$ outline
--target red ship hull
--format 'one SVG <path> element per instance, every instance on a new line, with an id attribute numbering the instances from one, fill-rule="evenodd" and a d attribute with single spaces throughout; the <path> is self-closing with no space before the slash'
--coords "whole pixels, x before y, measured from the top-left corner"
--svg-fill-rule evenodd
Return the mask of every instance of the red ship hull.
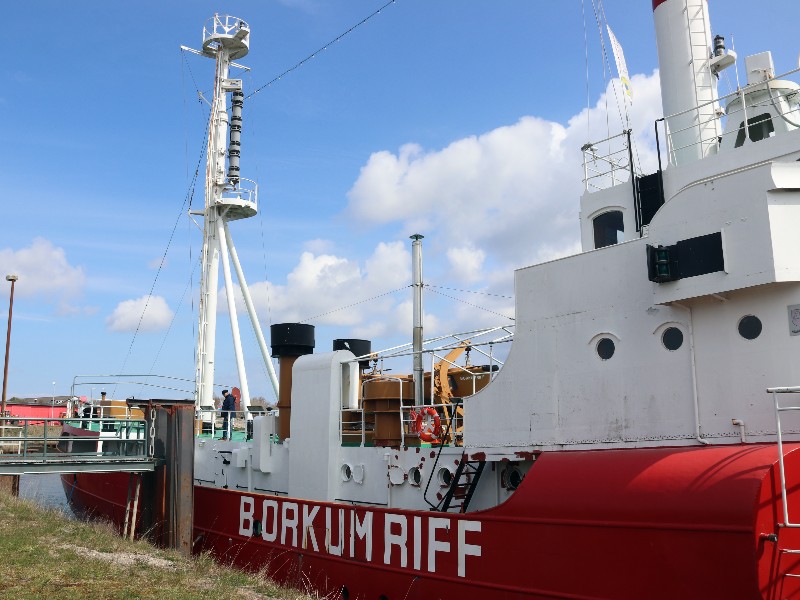
<path id="1" fill-rule="evenodd" d="M 799 579 L 785 575 L 800 573 L 800 555 L 784 552 L 800 548 L 800 533 L 795 529 L 777 526 L 784 518 L 775 445 L 744 445 L 717 447 L 555 452 L 541 455 L 513 497 L 498 507 L 465 515 L 312 502 L 257 493 L 195 486 L 194 517 L 195 551 L 210 551 L 222 561 L 249 570 L 266 570 L 278 581 L 327 593 L 347 590 L 341 596 L 351 598 L 665 598 L 800 598 Z M 128 484 L 128 474 L 64 475 L 65 490 L 76 510 L 106 516 L 119 525 L 124 518 Z M 800 481 L 800 453 L 795 444 L 785 448 L 787 481 Z M 789 485 L 790 519 L 800 517 L 800 490 Z"/>

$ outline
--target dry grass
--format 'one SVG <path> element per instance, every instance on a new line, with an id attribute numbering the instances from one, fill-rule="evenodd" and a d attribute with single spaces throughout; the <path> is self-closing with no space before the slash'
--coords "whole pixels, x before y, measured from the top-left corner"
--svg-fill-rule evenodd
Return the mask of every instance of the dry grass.
<path id="1" fill-rule="evenodd" d="M 218 564 L 206 555 L 187 560 L 175 552 L 156 549 L 145 542 L 123 540 L 109 525 L 85 523 L 69 519 L 57 511 L 42 509 L 32 502 L 14 498 L 0 491 L 0 599 L 29 600 L 44 598 L 53 599 L 172 599 L 176 600 L 200 598 L 227 599 L 251 599 L 270 598 L 292 600 L 314 600 L 311 596 L 277 586 L 266 577 L 248 574 Z"/>

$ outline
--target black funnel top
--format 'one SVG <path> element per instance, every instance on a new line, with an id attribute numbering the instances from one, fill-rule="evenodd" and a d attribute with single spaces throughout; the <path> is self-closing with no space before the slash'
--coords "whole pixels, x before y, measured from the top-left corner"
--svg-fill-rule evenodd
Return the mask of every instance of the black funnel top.
<path id="1" fill-rule="evenodd" d="M 349 350 L 357 357 L 371 354 L 371 340 L 355 339 L 335 339 L 333 342 L 333 350 Z M 360 368 L 365 369 L 369 367 L 369 359 L 359 361 Z"/>
<path id="2" fill-rule="evenodd" d="M 270 328 L 271 337 L 272 357 L 291 356 L 301 356 L 313 353 L 315 342 L 314 325 L 295 323 L 272 324 Z"/>

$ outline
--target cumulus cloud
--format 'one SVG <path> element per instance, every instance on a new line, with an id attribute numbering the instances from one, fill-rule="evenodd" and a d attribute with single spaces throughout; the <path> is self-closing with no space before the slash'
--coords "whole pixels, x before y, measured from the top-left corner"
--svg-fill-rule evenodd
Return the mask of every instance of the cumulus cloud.
<path id="1" fill-rule="evenodd" d="M 453 248 L 448 249 L 446 254 L 451 268 L 451 274 L 459 280 L 468 283 L 478 281 L 482 278 L 482 269 L 486 256 L 485 251 L 469 246 Z"/>
<path id="2" fill-rule="evenodd" d="M 0 250 L 0 271 L 5 274 L 16 274 L 20 277 L 15 287 L 15 293 L 21 297 L 40 297 L 57 303 L 62 307 L 64 312 L 69 312 L 69 302 L 82 293 L 86 281 L 86 277 L 82 267 L 71 265 L 67 259 L 64 249 L 43 238 L 35 238 L 29 247 L 16 250 L 7 248 Z"/>
<path id="3" fill-rule="evenodd" d="M 143 297 L 120 302 L 111 314 L 106 320 L 106 324 L 109 330 L 117 332 L 131 332 L 136 331 L 137 327 L 143 332 L 164 330 L 169 326 L 174 314 L 163 297 L 159 296 L 143 296 Z"/>
<path id="4" fill-rule="evenodd" d="M 274 322 L 310 321 L 318 325 L 330 325 L 346 327 L 355 332 L 373 317 L 396 309 L 396 297 L 392 291 L 409 286 L 411 277 L 411 262 L 409 249 L 400 241 L 378 244 L 371 255 L 363 263 L 331 254 L 316 254 L 306 251 L 301 256 L 299 262 L 287 277 L 286 285 L 277 285 L 271 282 L 258 282 L 250 285 L 250 292 L 262 320 Z M 382 331 L 395 331 L 398 320 L 390 317 L 389 324 L 381 326 Z M 241 297 L 237 289 L 237 310 L 243 309 Z M 226 300 L 220 300 L 220 310 L 226 310 Z"/>
<path id="5" fill-rule="evenodd" d="M 410 140 L 395 152 L 383 150 L 372 153 L 349 192 L 348 215 L 366 231 L 403 241 L 378 244 L 369 258 L 361 262 L 337 254 L 335 244 L 327 240 L 311 240 L 283 286 L 272 282 L 254 282 L 250 290 L 264 322 L 300 321 L 343 328 L 346 336 L 380 339 L 400 333 L 407 339 L 412 318 L 409 284 L 411 279 L 409 233 L 425 234 L 426 336 L 487 326 L 506 325 L 514 314 L 513 268 L 550 260 L 580 252 L 578 213 L 580 196 L 583 192 L 581 147 L 588 141 L 608 138 L 607 117 L 618 124 L 610 133 L 622 131 L 614 99 L 623 97 L 611 84 L 595 105 L 561 124 L 530 115 L 482 134 L 456 140 L 441 149 L 428 150 Z M 630 113 L 642 172 L 651 172 L 656 165 L 652 127 L 660 106 L 658 75 L 632 77 L 637 99 Z M 471 295 L 456 287 L 470 288 Z"/>
<path id="6" fill-rule="evenodd" d="M 612 82 L 594 107 L 585 109 L 563 124 L 525 115 L 515 123 L 455 141 L 440 150 L 427 150 L 410 141 L 395 152 L 384 150 L 372 153 L 349 192 L 348 213 L 367 225 L 396 225 L 406 234 L 418 231 L 448 247 L 446 254 L 457 275 L 467 281 L 478 282 L 486 257 L 491 256 L 495 267 L 521 266 L 575 252 L 579 248 L 578 201 L 583 191 L 580 147 L 589 140 L 603 139 L 622 130 L 615 99 L 622 98 Z M 645 173 L 654 170 L 655 160 L 652 124 L 660 109 L 658 74 L 633 76 L 636 99 L 630 113 L 635 133 L 636 155 Z M 607 116 L 619 125 L 606 130 Z"/>

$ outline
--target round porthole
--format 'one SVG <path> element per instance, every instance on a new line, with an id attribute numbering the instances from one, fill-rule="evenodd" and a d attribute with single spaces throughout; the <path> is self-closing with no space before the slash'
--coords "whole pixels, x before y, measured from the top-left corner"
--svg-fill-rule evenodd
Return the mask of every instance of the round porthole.
<path id="1" fill-rule="evenodd" d="M 671 351 L 674 351 L 678 349 L 682 346 L 684 338 L 682 331 L 676 327 L 669 327 L 662 333 L 662 343 L 664 347 Z"/>
<path id="2" fill-rule="evenodd" d="M 453 476 L 452 472 L 446 467 L 441 467 L 438 472 L 438 479 L 441 487 L 448 487 L 451 485 Z"/>
<path id="3" fill-rule="evenodd" d="M 507 476 L 508 488 L 511 490 L 516 490 L 521 483 L 524 477 L 520 469 L 516 467 L 512 467 L 508 472 Z"/>
<path id="4" fill-rule="evenodd" d="M 352 477 L 352 470 L 350 464 L 343 464 L 341 467 L 341 477 L 344 482 L 350 481 Z"/>
<path id="5" fill-rule="evenodd" d="M 417 486 L 421 486 L 422 477 L 421 470 L 417 467 L 411 467 L 408 472 L 408 478 L 410 485 Z"/>
<path id="6" fill-rule="evenodd" d="M 762 323 L 759 318 L 753 315 L 747 315 L 740 320 L 738 326 L 738 333 L 744 338 L 748 340 L 756 339 L 762 333 Z"/>
<path id="7" fill-rule="evenodd" d="M 615 349 L 615 345 L 613 341 L 609 338 L 603 338 L 598 341 L 596 348 L 597 353 L 600 358 L 604 360 L 608 360 L 614 355 Z"/>

